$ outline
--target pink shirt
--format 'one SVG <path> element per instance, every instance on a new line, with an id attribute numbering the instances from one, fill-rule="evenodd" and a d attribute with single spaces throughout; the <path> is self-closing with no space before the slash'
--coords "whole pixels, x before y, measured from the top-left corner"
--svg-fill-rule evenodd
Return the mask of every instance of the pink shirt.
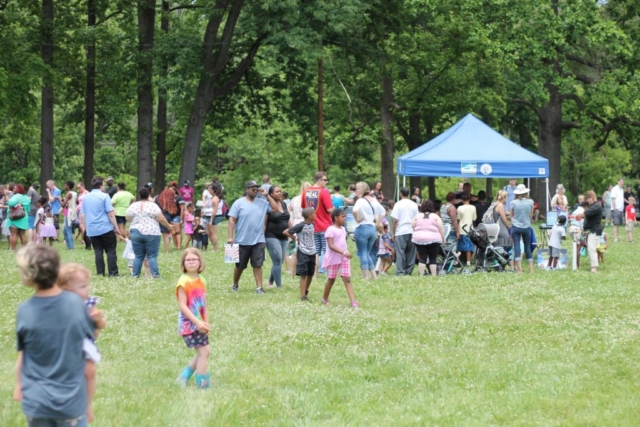
<path id="1" fill-rule="evenodd" d="M 439 242 L 442 243 L 442 236 L 438 228 L 435 220 L 430 217 L 437 214 L 431 213 L 425 219 L 422 213 L 418 218 L 412 237 L 412 242 L 415 244 L 427 244 L 435 242 Z"/>
<path id="2" fill-rule="evenodd" d="M 187 203 L 191 203 L 193 200 L 194 194 L 194 190 L 192 186 L 187 187 L 183 186 L 178 191 L 183 200 Z"/>
<path id="3" fill-rule="evenodd" d="M 333 245 L 337 247 L 341 252 L 336 252 L 330 249 L 327 244 L 327 249 L 322 266 L 324 268 L 331 265 L 341 264 L 345 258 L 343 254 L 347 249 L 347 243 L 346 238 L 347 234 L 345 228 L 333 226 L 328 227 L 325 233 L 325 239 L 333 238 Z"/>
<path id="4" fill-rule="evenodd" d="M 185 234 L 193 234 L 193 227 L 194 215 L 187 212 L 185 215 L 185 221 L 184 228 Z"/>

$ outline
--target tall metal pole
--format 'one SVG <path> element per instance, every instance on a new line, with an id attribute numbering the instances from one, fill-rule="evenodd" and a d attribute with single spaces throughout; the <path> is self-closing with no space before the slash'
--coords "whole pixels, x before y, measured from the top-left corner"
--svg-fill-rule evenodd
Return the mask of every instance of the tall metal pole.
<path id="1" fill-rule="evenodd" d="M 318 171 L 324 171 L 323 150 L 323 84 L 323 63 L 322 58 L 318 58 Z"/>

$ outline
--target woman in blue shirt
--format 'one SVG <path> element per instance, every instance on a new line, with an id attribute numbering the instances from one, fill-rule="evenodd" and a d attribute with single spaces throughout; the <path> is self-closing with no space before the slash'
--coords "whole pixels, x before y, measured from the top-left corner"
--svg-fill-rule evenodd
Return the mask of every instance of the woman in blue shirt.
<path id="1" fill-rule="evenodd" d="M 524 243 L 525 253 L 526 258 L 529 265 L 529 272 L 533 274 L 533 259 L 531 247 L 531 237 L 530 230 L 534 204 L 532 200 L 524 197 L 529 191 L 524 184 L 519 184 L 514 192 L 515 198 L 511 203 L 512 236 L 514 243 L 514 258 L 516 266 L 518 272 L 522 273 L 522 257 L 520 245 L 521 238 Z"/>

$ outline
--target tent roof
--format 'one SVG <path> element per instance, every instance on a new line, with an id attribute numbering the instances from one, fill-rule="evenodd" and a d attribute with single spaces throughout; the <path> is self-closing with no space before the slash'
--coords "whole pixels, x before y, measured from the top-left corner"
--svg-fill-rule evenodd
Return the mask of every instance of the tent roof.
<path id="1" fill-rule="evenodd" d="M 427 143 L 399 157 L 397 163 L 398 174 L 405 176 L 458 176 L 482 178 L 530 177 L 548 177 L 548 160 L 516 144 L 503 136 L 472 115 L 469 114 L 446 131 Z"/>

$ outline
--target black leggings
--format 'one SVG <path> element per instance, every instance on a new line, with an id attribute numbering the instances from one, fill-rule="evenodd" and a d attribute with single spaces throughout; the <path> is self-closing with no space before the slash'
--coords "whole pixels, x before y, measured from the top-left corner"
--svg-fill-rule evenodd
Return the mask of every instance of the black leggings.
<path id="1" fill-rule="evenodd" d="M 427 258 L 428 260 L 428 264 L 432 265 L 436 264 L 436 260 L 439 253 L 440 248 L 441 244 L 439 243 L 433 243 L 428 245 L 416 245 L 417 250 L 419 258 L 419 263 L 423 264 L 427 264 Z"/>

